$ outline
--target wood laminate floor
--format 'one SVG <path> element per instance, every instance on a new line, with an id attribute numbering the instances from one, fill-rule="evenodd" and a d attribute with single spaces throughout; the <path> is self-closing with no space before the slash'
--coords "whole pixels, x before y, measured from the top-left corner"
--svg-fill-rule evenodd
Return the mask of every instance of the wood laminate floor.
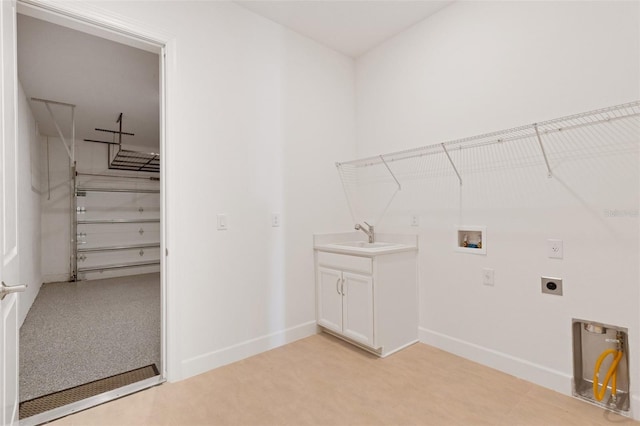
<path id="1" fill-rule="evenodd" d="M 168 383 L 55 421 L 54 426 L 73 425 L 435 425 L 539 425 L 543 426 L 634 425 L 640 424 L 579 400 L 549 390 L 423 344 L 416 344 L 385 359 L 379 359 L 326 334 L 319 334 L 177 383 Z"/>

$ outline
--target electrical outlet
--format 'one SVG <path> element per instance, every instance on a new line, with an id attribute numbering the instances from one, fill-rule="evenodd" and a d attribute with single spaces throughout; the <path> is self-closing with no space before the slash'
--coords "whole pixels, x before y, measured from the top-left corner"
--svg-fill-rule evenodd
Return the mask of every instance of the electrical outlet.
<path id="1" fill-rule="evenodd" d="M 489 286 L 494 286 L 494 269 L 488 268 L 483 268 L 482 271 L 482 281 L 484 285 Z"/>
<path id="2" fill-rule="evenodd" d="M 555 295 L 562 296 L 563 292 L 562 279 L 553 277 L 546 277 L 542 276 L 541 279 L 541 289 L 542 293 L 550 294 Z"/>
<path id="3" fill-rule="evenodd" d="M 418 227 L 419 225 L 419 216 L 417 215 L 412 215 L 410 219 L 410 225 L 414 227 Z"/>
<path id="4" fill-rule="evenodd" d="M 228 228 L 228 219 L 226 214 L 218 214 L 217 217 L 217 229 L 220 230 L 227 230 Z"/>
<path id="5" fill-rule="evenodd" d="M 547 254 L 548 258 L 552 258 L 561 259 L 563 258 L 563 241 L 558 239 L 547 239 Z"/>
<path id="6" fill-rule="evenodd" d="M 276 213 L 273 213 L 271 219 L 271 223 L 272 227 L 280 227 L 281 223 L 281 221 L 280 214 Z"/>

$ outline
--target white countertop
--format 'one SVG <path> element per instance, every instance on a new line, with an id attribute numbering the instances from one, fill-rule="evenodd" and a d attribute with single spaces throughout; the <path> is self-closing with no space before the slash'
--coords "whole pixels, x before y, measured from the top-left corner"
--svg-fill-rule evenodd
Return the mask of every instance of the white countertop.
<path id="1" fill-rule="evenodd" d="M 324 234 L 314 235 L 314 249 L 316 250 L 344 254 L 366 256 L 371 257 L 381 255 L 418 250 L 418 240 L 417 235 L 387 234 L 381 233 L 375 235 L 375 241 L 379 243 L 381 242 L 389 244 L 384 246 L 362 247 L 356 247 L 354 243 L 359 242 L 366 244 L 367 242 L 366 236 L 361 232 L 350 232 L 346 233 Z M 351 245 L 343 245 L 346 243 Z"/>

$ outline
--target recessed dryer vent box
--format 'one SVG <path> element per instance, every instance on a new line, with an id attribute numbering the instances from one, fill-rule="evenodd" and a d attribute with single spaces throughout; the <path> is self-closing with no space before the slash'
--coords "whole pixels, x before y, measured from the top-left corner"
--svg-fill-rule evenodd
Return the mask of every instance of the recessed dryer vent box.
<path id="1" fill-rule="evenodd" d="M 573 349 L 573 396 L 625 416 L 630 416 L 630 401 L 629 395 L 630 383 L 628 350 L 629 346 L 628 337 L 628 332 L 626 328 L 573 318 L 572 323 Z M 616 392 L 612 392 L 613 381 L 603 384 L 613 360 L 619 352 L 623 352 L 617 365 L 615 386 Z M 597 398 L 593 385 L 595 376 L 599 383 Z M 600 358 L 601 366 L 597 377 L 595 375 L 595 368 L 598 364 Z"/>
<path id="2" fill-rule="evenodd" d="M 455 250 L 461 252 L 475 254 L 486 254 L 487 241 L 486 236 L 486 227 L 482 226 L 456 226 L 456 243 Z"/>

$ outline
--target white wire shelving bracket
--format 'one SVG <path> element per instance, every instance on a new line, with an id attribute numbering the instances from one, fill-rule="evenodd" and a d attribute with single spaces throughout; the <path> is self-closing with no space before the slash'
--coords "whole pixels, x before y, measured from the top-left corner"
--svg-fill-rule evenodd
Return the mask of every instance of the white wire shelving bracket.
<path id="1" fill-rule="evenodd" d="M 31 97 L 31 101 L 44 103 L 60 139 L 63 144 L 72 164 L 75 162 L 75 111 L 76 105 L 62 102 Z M 71 138 L 69 142 L 66 137 L 65 137 L 51 108 L 51 105 L 56 105 L 69 107 L 71 111 Z"/>
<path id="2" fill-rule="evenodd" d="M 534 123 L 533 125 L 536 135 L 537 140 L 539 144 L 544 159 L 548 174 L 549 179 L 550 178 L 552 177 L 552 173 L 548 158 L 539 131 L 537 123 Z"/>
<path id="3" fill-rule="evenodd" d="M 382 162 L 396 183 L 398 188 L 397 189 L 399 192 L 401 189 L 401 185 L 399 181 L 391 169 L 388 165 L 383 156 L 381 154 L 380 158 Z"/>
<path id="4" fill-rule="evenodd" d="M 441 144 L 441 145 L 445 154 L 446 154 L 447 158 L 451 165 L 458 178 L 460 186 L 461 184 L 462 186 L 462 179 L 458 170 L 449 153 L 444 143 Z"/>
<path id="5" fill-rule="evenodd" d="M 431 176 L 430 164 L 422 163 L 421 167 L 401 165 L 429 156 L 443 156 L 443 161 L 454 171 L 461 187 L 465 175 L 493 167 L 478 163 L 495 161 L 495 168 L 545 165 L 547 177 L 553 177 L 553 164 L 578 156 L 580 150 L 591 150 L 596 155 L 618 152 L 638 151 L 640 143 L 640 100 L 627 103 L 498 131 L 360 159 L 336 163 L 351 212 L 355 219 L 355 197 L 362 186 L 385 182 L 398 185 L 396 192 L 401 190 L 403 179 L 419 179 Z M 476 162 L 464 161 L 463 151 L 502 145 L 504 149 L 511 145 L 511 151 L 497 159 L 487 155 L 478 157 Z M 378 172 L 365 172 L 368 168 L 377 170 L 374 166 L 382 166 Z M 389 207 L 390 200 L 383 212 Z"/>

